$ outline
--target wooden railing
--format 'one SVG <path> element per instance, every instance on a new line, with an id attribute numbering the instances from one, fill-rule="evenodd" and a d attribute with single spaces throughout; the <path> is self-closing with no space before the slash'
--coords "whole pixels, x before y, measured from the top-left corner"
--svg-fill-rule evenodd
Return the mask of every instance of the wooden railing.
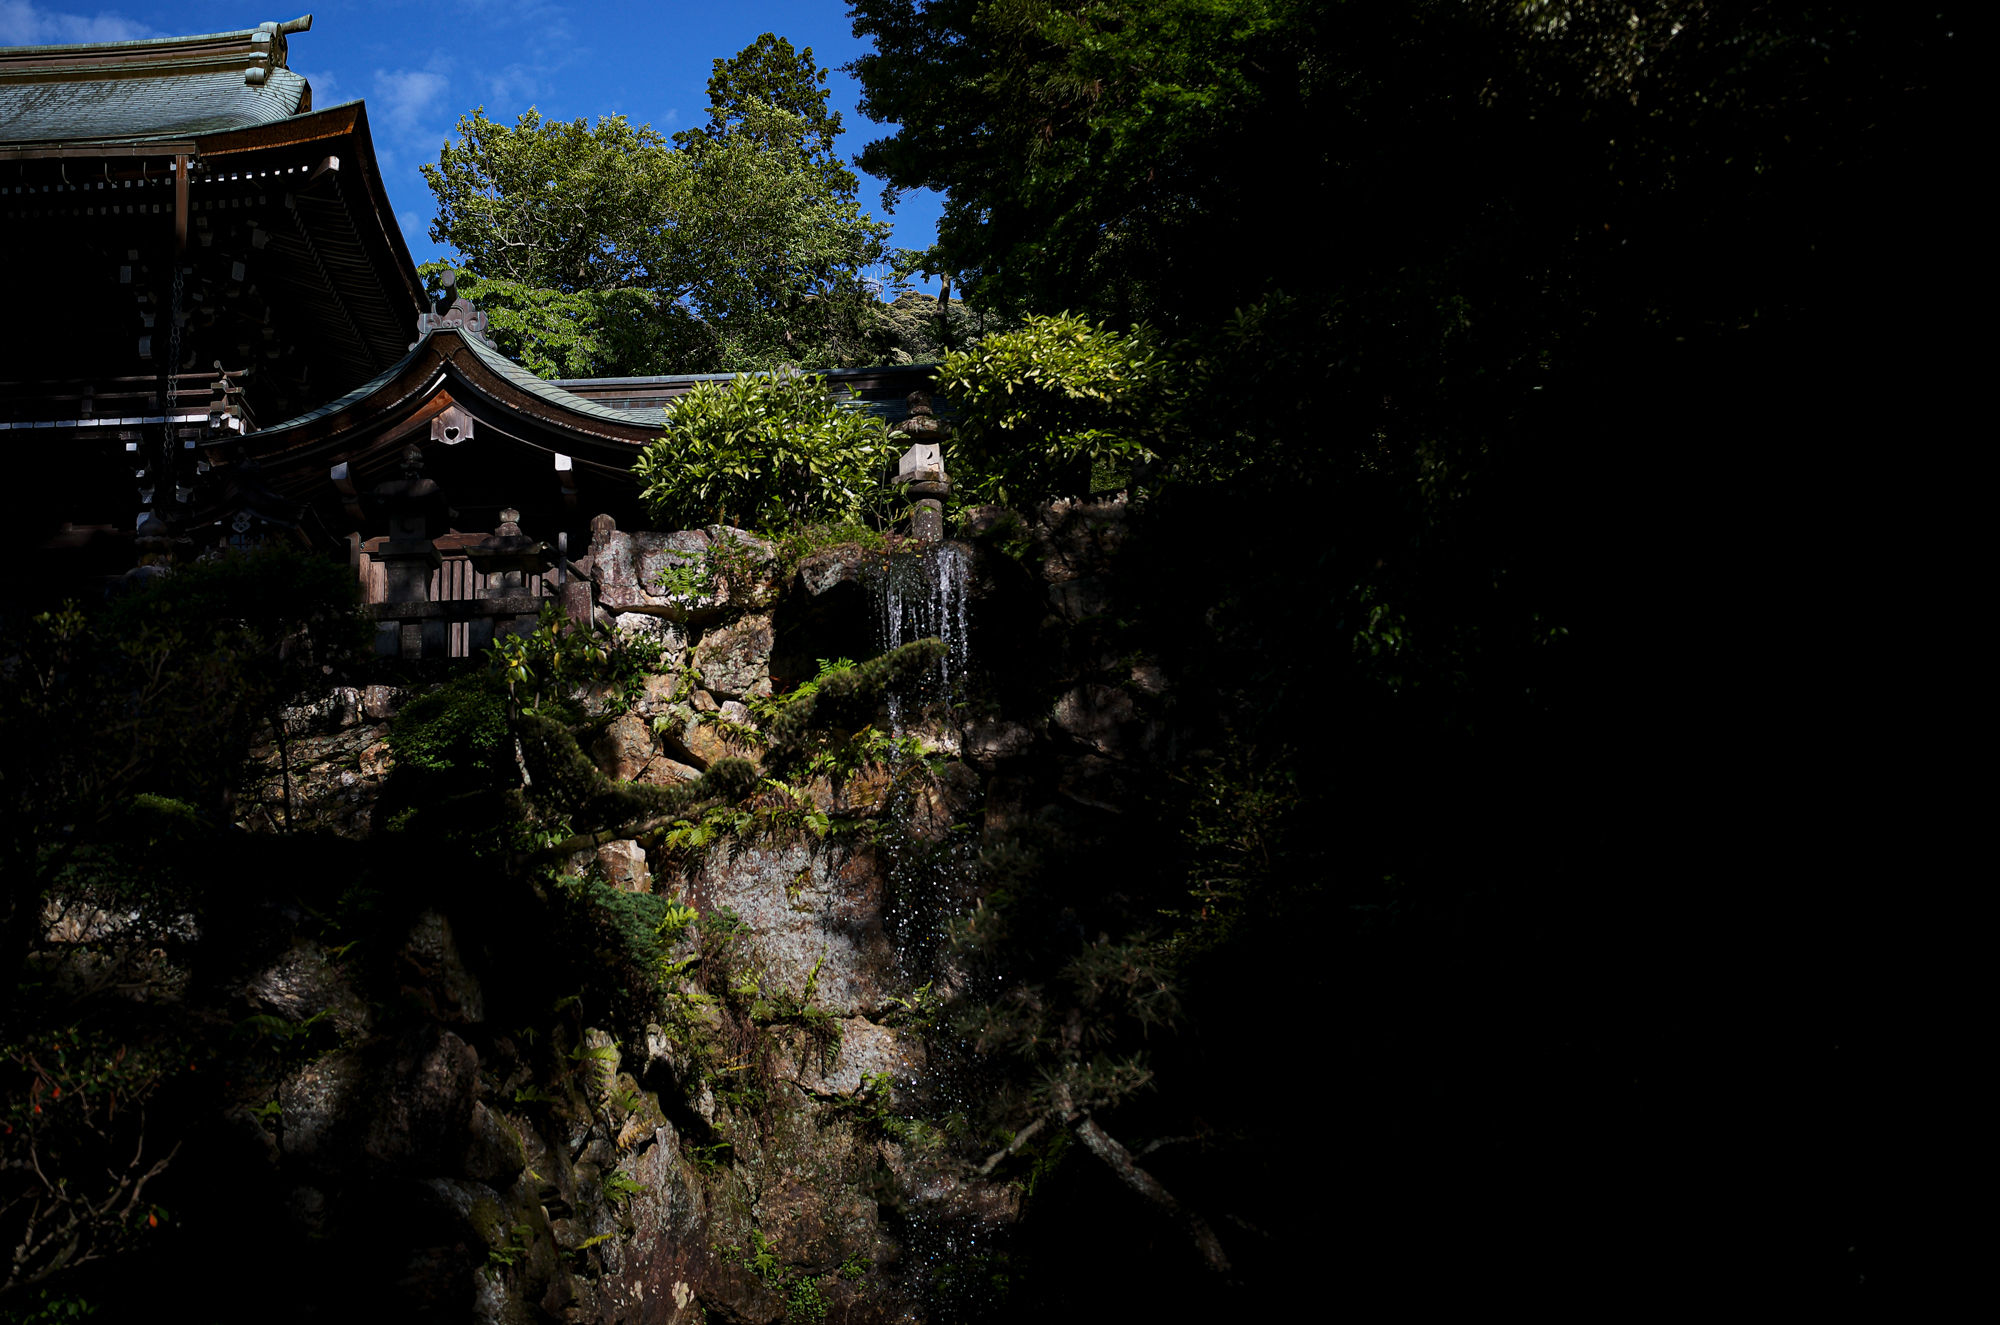
<path id="1" fill-rule="evenodd" d="M 364 558 L 361 571 L 366 601 L 377 622 L 377 654 L 410 658 L 457 658 L 473 656 L 486 648 L 496 634 L 508 633 L 518 627 L 531 627 L 545 604 L 558 600 L 557 571 L 531 577 L 521 586 L 495 586 L 493 578 L 479 573 L 467 557 L 447 557 L 430 578 L 428 602 L 385 603 L 385 566 Z"/>

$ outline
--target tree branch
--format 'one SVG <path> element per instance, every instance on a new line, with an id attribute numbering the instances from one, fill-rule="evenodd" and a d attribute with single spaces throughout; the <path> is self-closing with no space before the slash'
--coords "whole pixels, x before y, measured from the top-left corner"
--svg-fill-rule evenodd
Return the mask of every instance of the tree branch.
<path id="1" fill-rule="evenodd" d="M 1210 1268 L 1218 1274 L 1227 1274 L 1231 1267 L 1212 1229 L 1196 1214 L 1180 1205 L 1166 1188 L 1134 1162 L 1132 1155 L 1086 1114 L 1071 1124 L 1077 1136 L 1091 1152 L 1106 1163 L 1128 1186 L 1160 1207 L 1185 1228 Z"/>

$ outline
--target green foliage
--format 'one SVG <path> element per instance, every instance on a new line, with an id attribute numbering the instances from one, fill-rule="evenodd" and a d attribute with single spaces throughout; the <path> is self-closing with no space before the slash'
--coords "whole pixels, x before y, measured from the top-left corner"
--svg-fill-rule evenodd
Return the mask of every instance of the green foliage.
<path id="1" fill-rule="evenodd" d="M 446 682 L 440 689 L 420 696 L 404 705 L 391 721 L 388 737 L 399 769 L 406 767 L 442 774 L 486 774 L 512 764 L 511 735 L 507 721 L 503 683 L 496 673 L 463 674 Z"/>
<path id="2" fill-rule="evenodd" d="M 482 108 L 458 121 L 458 141 L 445 144 L 436 163 L 421 169 L 439 205 L 430 238 L 455 250 L 479 277 L 572 294 L 631 285 L 664 253 L 659 221 L 667 199 L 686 187 L 685 160 L 648 126 L 632 127 L 623 116 L 604 116 L 593 128 L 583 120 L 546 122 L 531 108 L 511 127 L 486 119 Z"/>
<path id="3" fill-rule="evenodd" d="M 771 1287 L 777 1287 L 782 1277 L 782 1267 L 776 1255 L 775 1245 L 759 1230 L 753 1228 L 749 1233 L 750 1247 L 741 1254 L 741 1264 Z"/>
<path id="4" fill-rule="evenodd" d="M 781 581 L 789 578 L 803 561 L 818 552 L 832 548 L 852 546 L 864 552 L 888 553 L 888 542 L 882 532 L 869 523 L 852 517 L 829 521 L 790 524 L 776 535 L 776 541 Z"/>
<path id="5" fill-rule="evenodd" d="M 852 659 L 845 658 L 833 659 L 817 659 L 818 669 L 813 678 L 800 684 L 784 694 L 752 699 L 752 712 L 763 721 L 774 719 L 791 705 L 813 701 L 817 696 L 821 683 L 831 676 L 851 671 L 855 665 Z"/>
<path id="6" fill-rule="evenodd" d="M 185 1047 L 166 1044 L 143 1048 L 121 1043 L 103 1033 L 72 1026 L 32 1035 L 0 1046 L 0 1070 L 6 1073 L 4 1091 L 0 1091 L 0 1117 L 10 1134 L 70 1135 L 99 1126 L 99 1111 L 106 1120 L 144 1103 L 186 1054 Z"/>
<path id="7" fill-rule="evenodd" d="M 579 687 L 607 681 L 614 682 L 612 711 L 629 702 L 643 685 L 644 676 L 662 665 L 661 647 L 649 638 L 623 633 L 598 623 L 587 627 L 569 621 L 555 604 L 544 604 L 534 631 L 496 636 L 488 650 L 489 665 L 516 699 L 532 698 L 532 706 L 538 710 L 547 701 L 565 699 Z"/>
<path id="8" fill-rule="evenodd" d="M 711 1173 L 733 1160 L 733 1147 L 728 1141 L 684 1146 L 684 1151 L 702 1172 Z"/>
<path id="9" fill-rule="evenodd" d="M 531 1250 L 534 1234 L 533 1226 L 523 1223 L 517 1223 L 511 1227 L 505 1240 L 499 1244 L 490 1247 L 486 1270 L 489 1275 L 496 1275 L 499 1270 L 513 1267 Z"/>
<path id="10" fill-rule="evenodd" d="M 487 332 L 502 353 L 543 379 L 568 379 L 613 375 L 665 361 L 676 350 L 670 337 L 671 321 L 662 326 L 655 299 L 648 291 L 630 286 L 570 291 L 461 270 L 455 273 L 455 295 L 467 299 L 488 316 Z M 419 275 L 436 287 L 452 265 L 441 259 L 419 265 Z"/>
<path id="11" fill-rule="evenodd" d="M 949 186 L 934 262 L 961 277 L 982 305 L 1054 311 L 1084 294 L 1100 313 L 1129 317 L 1156 303 L 1199 300 L 1198 286 L 1217 284 L 1213 257 L 1222 253 L 1277 254 L 1304 249 L 1268 241 L 1290 227 L 1254 213 L 1252 191 L 1265 212 L 1288 213 L 1298 206 L 1320 226 L 1315 163 L 1262 175 L 1280 146 L 1323 126 L 1299 114 L 1298 101 L 1326 87 L 1338 92 L 1340 71 L 1304 65 L 1291 34 L 1313 22 L 1310 6 L 1266 0 L 1148 0 L 1112 11 L 1066 2 L 912 5 L 863 0 L 853 9 L 857 35 L 874 38 L 875 50 L 855 61 L 866 116 L 900 127 L 863 149 L 860 165 L 886 181 L 885 195 L 911 188 Z M 1286 203 L 1272 206 L 1269 188 L 1285 179 Z"/>
<path id="12" fill-rule="evenodd" d="M 885 1001 L 890 1009 L 882 1019 L 885 1024 L 928 1035 L 940 1025 L 947 1002 L 946 996 L 935 988 L 934 982 L 927 982 L 912 991 L 907 997 L 889 996 Z"/>
<path id="13" fill-rule="evenodd" d="M 812 1322 L 823 1321 L 827 1316 L 829 1305 L 816 1280 L 802 1277 L 794 1283 L 785 1303 L 786 1321 Z"/>
<path id="14" fill-rule="evenodd" d="M 629 1201 L 631 1197 L 641 1194 L 645 1191 L 644 1186 L 622 1172 L 614 1169 L 604 1175 L 601 1186 L 607 1200 L 622 1206 Z"/>
<path id="15" fill-rule="evenodd" d="M 491 331 L 504 350 L 544 376 L 619 375 L 675 370 L 744 371 L 790 363 L 821 367 L 864 360 L 872 299 L 862 275 L 882 258 L 886 228 L 859 211 L 853 177 L 829 149 L 839 118 L 826 112 L 824 78 L 810 56 L 767 34 L 732 61 L 716 63 L 709 124 L 667 139 L 620 116 L 547 123 L 532 108 L 509 127 L 472 112 L 424 175 L 439 205 L 431 237 L 454 250 L 469 274 L 463 290 L 489 312 Z"/>
<path id="16" fill-rule="evenodd" d="M 81 1296 L 53 1292 L 45 1287 L 22 1294 L 26 1301 L 20 1305 L 12 1305 L 0 1310 L 0 1321 L 8 1325 L 62 1325 L 66 1322 L 81 1320 L 97 1314 L 99 1308 Z"/>
<path id="17" fill-rule="evenodd" d="M 1293 813 L 1299 802 L 1296 775 L 1283 761 L 1259 760 L 1255 751 L 1233 746 L 1222 756 L 1179 776 L 1189 793 L 1182 822 L 1188 882 L 1187 905 L 1161 907 L 1160 915 L 1177 926 L 1168 943 L 1180 959 L 1228 941 L 1249 906 L 1265 891 L 1277 862 L 1297 853 L 1292 838 L 1298 827 Z"/>
<path id="18" fill-rule="evenodd" d="M 0 786 L 0 922 L 0 987 L 9 987 L 38 931 L 42 899 L 50 885 L 89 858 L 119 874 L 141 837 L 154 842 L 188 836 L 221 812 L 224 793 L 238 786 L 248 746 L 259 726 L 366 645 L 372 628 L 360 616 L 358 587 L 346 567 L 279 547 L 244 555 L 217 556 L 180 569 L 90 615 L 73 605 L 26 619 L 10 614 L 0 632 L 0 657 L 8 658 L 8 684 L 0 689 Z"/>
<path id="19" fill-rule="evenodd" d="M 786 706 L 768 725 L 767 736 L 772 748 L 795 760 L 823 747 L 834 732 L 855 732 L 871 724 L 877 707 L 888 689 L 926 674 L 945 652 L 942 642 L 932 639 L 912 642 L 848 669 L 831 670 L 816 678 L 813 692 Z"/>
<path id="20" fill-rule="evenodd" d="M 1055 497 L 1080 497 L 1102 486 L 1125 487 L 1135 466 L 1153 458 L 1172 420 L 1171 377 L 1175 367 L 1146 327 L 1119 334 L 1070 314 L 1029 317 L 1019 330 L 989 335 L 969 349 L 948 354 L 939 368 L 939 389 L 961 409 L 961 463 L 951 470 L 963 491 L 987 500 L 1024 507 Z"/>
<path id="21" fill-rule="evenodd" d="M 892 443 L 878 420 L 839 405 L 819 380 L 804 374 L 782 373 L 760 378 L 740 377 L 728 384 L 701 383 L 669 413 L 666 435 L 643 450 L 634 467 L 649 512 L 666 527 L 685 528 L 716 522 L 774 527 L 852 517 L 876 496 L 884 466 L 892 457 Z"/>
<path id="22" fill-rule="evenodd" d="M 652 894 L 628 892 L 592 878 L 574 886 L 573 893 L 601 961 L 615 961 L 617 971 L 631 971 L 633 976 L 614 976 L 628 989 L 634 986 L 650 989 L 674 977 L 676 964 L 668 948 L 671 914 L 676 908 L 664 898 Z"/>
<path id="23" fill-rule="evenodd" d="M 127 1252 L 165 1219 L 166 1212 L 145 1195 L 176 1147 L 148 1134 L 148 1108 L 159 1104 L 172 1077 L 195 1069 L 187 1042 L 157 1034 L 143 1041 L 74 1025 L 29 1031 L 0 1044 L 0 1227 L 13 1253 L 0 1279 L 0 1298 L 30 1287 L 59 1270 Z M 44 1299 L 59 1310 L 63 1299 Z"/>
<path id="24" fill-rule="evenodd" d="M 695 909 L 674 901 L 667 901 L 663 907 L 661 917 L 655 928 L 655 935 L 663 945 L 677 943 L 701 917 Z"/>
<path id="25" fill-rule="evenodd" d="M 800 147 L 825 176 L 830 194 L 852 197 L 859 183 L 836 152 L 835 144 L 842 131 L 842 115 L 830 109 L 827 71 L 816 66 L 811 47 L 796 51 L 788 40 L 767 31 L 731 59 L 715 59 L 708 89 L 710 103 L 708 124 L 676 134 L 675 143 L 692 147 L 725 141 L 732 133 L 764 131 L 755 109 L 764 105 L 798 118 Z"/>

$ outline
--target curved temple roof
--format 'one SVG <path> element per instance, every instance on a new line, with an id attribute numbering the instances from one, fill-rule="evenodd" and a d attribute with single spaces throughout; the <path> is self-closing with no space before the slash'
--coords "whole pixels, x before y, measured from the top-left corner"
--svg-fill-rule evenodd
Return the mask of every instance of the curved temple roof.
<path id="1" fill-rule="evenodd" d="M 658 434 L 666 418 L 664 409 L 628 410 L 611 408 L 572 393 L 527 371 L 481 341 L 448 325 L 425 333 L 403 358 L 372 379 L 310 412 L 249 434 L 247 441 L 261 454 L 288 448 L 309 434 L 315 437 L 329 431 L 321 421 L 336 420 L 332 433 L 343 433 L 366 415 L 386 415 L 428 396 L 441 382 L 444 365 L 457 363 L 459 377 L 516 410 L 525 402 L 505 390 L 506 385 L 555 409 L 543 419 L 636 447 Z M 612 425 L 602 431 L 590 425 Z"/>
<path id="2" fill-rule="evenodd" d="M 312 109 L 311 90 L 307 80 L 287 68 L 287 35 L 310 27 L 310 16 L 286 24 L 268 23 L 241 31 L 141 41 L 0 49 L 0 143 L 126 142 L 227 131 L 271 123 Z"/>
<path id="3" fill-rule="evenodd" d="M 288 68 L 288 38 L 311 27 L 308 17 L 226 32 L 129 42 L 0 48 L 0 156 L 9 177 L 0 187 L 0 214 L 10 251 L 37 255 L 10 272 L 15 302 L 42 311 L 37 336 L 14 348 L 7 384 L 0 384 L 0 417 L 51 417 L 45 404 L 11 399 L 39 394 L 70 399 L 105 381 L 163 380 L 159 310 L 173 298 L 169 276 L 180 273 L 197 308 L 181 325 L 179 377 L 218 365 L 236 380 L 253 415 L 284 417 L 347 391 L 401 358 L 425 295 L 378 170 L 362 102 L 315 110 L 308 81 Z"/>

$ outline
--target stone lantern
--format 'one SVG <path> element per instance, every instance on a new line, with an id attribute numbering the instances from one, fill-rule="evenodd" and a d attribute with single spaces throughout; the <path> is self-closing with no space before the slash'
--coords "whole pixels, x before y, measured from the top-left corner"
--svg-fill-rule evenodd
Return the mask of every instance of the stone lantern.
<path id="1" fill-rule="evenodd" d="M 372 492 L 375 503 L 386 515 L 390 530 L 388 541 L 373 557 L 385 566 L 385 600 L 391 603 L 428 601 L 431 577 L 442 565 L 442 556 L 432 544 L 428 530 L 428 516 L 441 502 L 440 488 L 433 480 L 422 478 L 422 449 L 412 444 L 404 451 L 403 478 L 380 483 Z"/>
<path id="2" fill-rule="evenodd" d="M 527 575 L 538 576 L 556 564 L 548 543 L 531 539 L 523 533 L 518 524 L 520 513 L 513 508 L 500 510 L 501 523 L 495 533 L 468 550 L 468 558 L 479 572 L 489 578 L 489 595 L 493 597 L 520 597 L 525 591 Z"/>
<path id="3" fill-rule="evenodd" d="M 937 541 L 943 537 L 943 502 L 951 490 L 942 459 L 943 443 L 953 434 L 951 425 L 933 415 L 929 394 L 918 390 L 906 397 L 910 416 L 893 425 L 893 430 L 909 436 L 914 444 L 900 457 L 894 483 L 906 486 L 912 502 L 912 534 L 920 540 Z"/>
<path id="4" fill-rule="evenodd" d="M 137 564 L 123 576 L 126 589 L 142 588 L 172 571 L 174 543 L 169 526 L 156 514 L 149 511 L 142 518 L 137 527 L 135 541 Z"/>

